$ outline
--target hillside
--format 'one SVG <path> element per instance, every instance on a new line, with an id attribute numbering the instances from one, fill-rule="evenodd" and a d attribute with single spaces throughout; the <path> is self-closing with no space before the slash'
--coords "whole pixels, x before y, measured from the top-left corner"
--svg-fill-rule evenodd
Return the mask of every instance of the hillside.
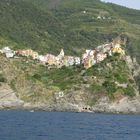
<path id="1" fill-rule="evenodd" d="M 13 49 L 25 49 L 30 48 L 42 54 L 50 53 L 56 55 L 59 53 L 62 47 L 65 51 L 66 55 L 81 56 L 86 49 L 93 49 L 98 46 L 112 41 L 119 36 L 121 39 L 127 41 L 124 47 L 126 51 L 126 55 L 123 57 L 117 54 L 112 57 L 109 57 L 104 61 L 95 66 L 94 66 L 87 70 L 81 65 L 79 66 L 63 67 L 59 69 L 49 69 L 45 66 L 31 59 L 25 57 L 17 59 L 7 59 L 4 55 L 0 54 L 0 81 L 1 87 L 8 86 L 9 93 L 14 93 L 12 97 L 18 101 L 20 108 L 23 101 L 25 109 L 30 108 L 34 108 L 36 109 L 44 107 L 43 110 L 58 110 L 62 111 L 66 110 L 91 111 L 104 111 L 113 112 L 114 108 L 110 110 L 107 109 L 119 106 L 115 111 L 122 112 L 121 107 L 128 113 L 132 111 L 136 113 L 139 106 L 139 100 L 135 101 L 138 102 L 136 105 L 132 99 L 139 99 L 138 92 L 138 86 L 140 90 L 140 76 L 139 72 L 140 56 L 140 48 L 139 44 L 140 40 L 140 18 L 139 20 L 140 11 L 127 8 L 113 4 L 100 2 L 99 0 L 49 0 L 0 0 L 0 48 L 7 46 Z M 125 99 L 126 102 L 123 108 L 120 101 Z M 104 105 L 107 105 L 105 109 L 101 110 Z M 4 106 L 0 105 L 0 109 Z M 2 97 L 6 95 L 5 94 L 0 96 Z"/>
<path id="2" fill-rule="evenodd" d="M 128 9 L 117 5 L 100 2 L 99 0 L 93 0 L 95 1 L 87 0 L 77 0 L 79 1 L 71 0 L 72 1 L 64 0 L 54 0 L 53 2 L 50 0 L 0 0 L 0 13 L 1 17 L 0 24 L 0 46 L 9 45 L 14 47 L 23 48 L 27 47 L 32 48 L 41 52 L 50 52 L 55 54 L 59 52 L 60 48 L 64 48 L 68 54 L 80 54 L 86 48 L 93 48 L 100 44 L 111 40 L 115 37 L 121 34 L 128 37 L 128 49 L 132 55 L 139 57 L 140 50 L 138 44 L 139 46 L 139 41 L 140 31 L 139 33 L 140 25 L 140 21 L 139 19 L 140 11 L 136 10 Z M 105 19 L 97 19 L 98 16 L 105 17 Z"/>
<path id="3" fill-rule="evenodd" d="M 1 54 L 0 57 L 1 61 L 0 62 L 0 88 L 1 86 L 0 99 L 1 100 L 0 107 L 1 109 L 5 108 L 22 109 L 39 109 L 49 111 L 55 110 L 60 111 L 81 111 L 110 112 L 135 113 L 139 113 L 139 93 L 137 90 L 137 85 L 128 65 L 127 56 L 121 56 L 117 54 L 92 67 L 87 70 L 82 65 L 78 66 L 63 67 L 59 69 L 54 68 L 50 69 L 47 67 L 29 58 L 23 57 L 16 59 L 10 59 Z M 12 95 L 8 94 L 12 92 Z"/>

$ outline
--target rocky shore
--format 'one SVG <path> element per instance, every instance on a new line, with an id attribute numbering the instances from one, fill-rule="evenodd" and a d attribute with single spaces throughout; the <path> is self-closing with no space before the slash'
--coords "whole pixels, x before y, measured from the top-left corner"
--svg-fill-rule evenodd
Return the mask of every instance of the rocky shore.
<path id="1" fill-rule="evenodd" d="M 76 98 L 78 99 L 76 100 L 74 98 L 70 103 L 70 99 L 67 98 L 69 97 L 65 97 L 61 99 L 58 101 L 52 101 L 52 103 L 32 103 L 28 102 L 28 103 L 21 100 L 17 97 L 15 92 L 7 85 L 1 85 L 0 88 L 0 110 L 7 110 L 11 109 L 22 110 L 27 110 L 31 111 L 32 110 L 37 111 L 35 110 L 50 111 L 59 111 L 66 112 L 64 111 L 73 112 L 92 112 L 109 113 L 113 113 L 132 114 L 140 114 L 140 97 L 138 96 L 134 98 L 130 98 L 126 97 L 123 98 L 118 101 L 112 102 L 114 101 L 110 101 L 108 97 L 104 97 L 100 98 L 96 104 L 92 106 L 86 105 L 83 101 L 77 102 L 79 101 L 76 101 L 81 99 Z M 73 101 L 75 100 L 75 102 Z"/>

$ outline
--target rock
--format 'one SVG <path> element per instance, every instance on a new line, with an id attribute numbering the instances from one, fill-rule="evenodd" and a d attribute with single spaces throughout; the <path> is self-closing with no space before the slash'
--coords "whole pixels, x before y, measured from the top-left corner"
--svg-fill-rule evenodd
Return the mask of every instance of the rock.
<path id="1" fill-rule="evenodd" d="M 0 87 L 0 109 L 4 109 L 9 108 L 15 109 L 22 108 L 22 107 L 24 103 L 22 100 L 18 99 L 14 91 L 6 84 L 2 84 Z"/>
<path id="2" fill-rule="evenodd" d="M 93 111 L 98 112 L 103 112 L 114 113 L 118 113 L 129 114 L 131 113 L 135 114 L 139 114 L 140 112 L 140 97 L 135 98 L 131 99 L 127 97 L 122 98 L 119 102 L 109 102 L 109 99 L 106 98 L 100 99 L 100 103 L 99 101 L 93 108 L 92 107 Z"/>
<path id="3" fill-rule="evenodd" d="M 112 101 L 107 97 L 105 96 L 100 98 L 95 105 L 91 106 L 85 104 L 85 100 L 84 102 L 85 97 L 83 97 L 84 93 L 85 92 L 79 91 L 80 92 L 75 91 L 71 92 L 58 100 L 50 101 L 52 102 L 40 103 L 41 102 L 34 103 L 28 102 L 30 103 L 26 103 L 19 99 L 18 98 L 11 88 L 6 84 L 2 84 L 2 86 L 0 86 L 0 109 L 15 109 L 34 110 L 53 111 L 62 111 L 81 112 L 98 112 L 113 113 L 117 113 L 130 114 L 128 113 L 139 114 L 140 112 L 140 96 L 138 96 L 134 98 L 123 97 L 118 101 Z"/>

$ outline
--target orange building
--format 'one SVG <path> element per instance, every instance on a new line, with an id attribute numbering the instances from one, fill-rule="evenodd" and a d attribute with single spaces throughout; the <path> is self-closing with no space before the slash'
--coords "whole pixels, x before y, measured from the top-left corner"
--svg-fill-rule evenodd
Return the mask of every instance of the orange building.
<path id="1" fill-rule="evenodd" d="M 28 50 L 20 50 L 16 51 L 16 54 L 23 56 L 29 57 L 30 56 L 34 59 L 38 59 L 39 55 L 38 56 L 38 52 L 36 52 L 30 49 L 26 49 Z"/>

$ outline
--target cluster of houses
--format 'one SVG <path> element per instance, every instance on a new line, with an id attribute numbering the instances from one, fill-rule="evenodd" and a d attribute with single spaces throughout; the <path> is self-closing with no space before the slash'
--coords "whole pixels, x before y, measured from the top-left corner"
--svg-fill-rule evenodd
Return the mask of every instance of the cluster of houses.
<path id="1" fill-rule="evenodd" d="M 125 55 L 125 51 L 122 49 L 120 44 L 119 43 L 115 44 L 114 43 L 110 43 L 108 44 L 104 44 L 94 49 L 96 50 L 86 50 L 86 51 L 82 56 L 82 63 L 83 63 L 85 68 L 87 69 L 98 63 L 99 63 L 105 59 L 109 56 L 111 56 L 116 53 L 118 53 L 122 55 Z"/>
<path id="2" fill-rule="evenodd" d="M 99 63 L 105 59 L 109 56 L 111 56 L 115 53 L 118 53 L 124 56 L 125 52 L 122 48 L 120 43 L 115 43 L 111 42 L 113 43 L 104 44 L 95 48 L 94 50 L 86 50 L 82 57 L 69 56 L 65 56 L 64 50 L 62 48 L 59 55 L 57 56 L 50 54 L 43 55 L 39 55 L 38 52 L 34 51 L 30 49 L 22 50 L 15 50 L 17 51 L 12 50 L 8 47 L 4 47 L 4 48 L 0 50 L 0 53 L 5 54 L 6 57 L 9 58 L 13 58 L 22 56 L 27 57 L 29 57 L 33 59 L 33 60 L 37 60 L 41 63 L 46 64 L 50 66 L 57 66 L 55 67 L 60 68 L 63 66 L 67 66 L 78 65 L 82 64 L 87 69 L 98 63 Z"/>
<path id="3" fill-rule="evenodd" d="M 105 12 L 101 12 L 97 15 L 92 17 L 92 19 L 94 19 L 105 20 L 106 19 L 111 20 L 112 18 L 107 12 L 103 13 Z M 80 12 L 83 12 L 81 13 L 85 14 L 89 12 L 85 10 Z"/>

